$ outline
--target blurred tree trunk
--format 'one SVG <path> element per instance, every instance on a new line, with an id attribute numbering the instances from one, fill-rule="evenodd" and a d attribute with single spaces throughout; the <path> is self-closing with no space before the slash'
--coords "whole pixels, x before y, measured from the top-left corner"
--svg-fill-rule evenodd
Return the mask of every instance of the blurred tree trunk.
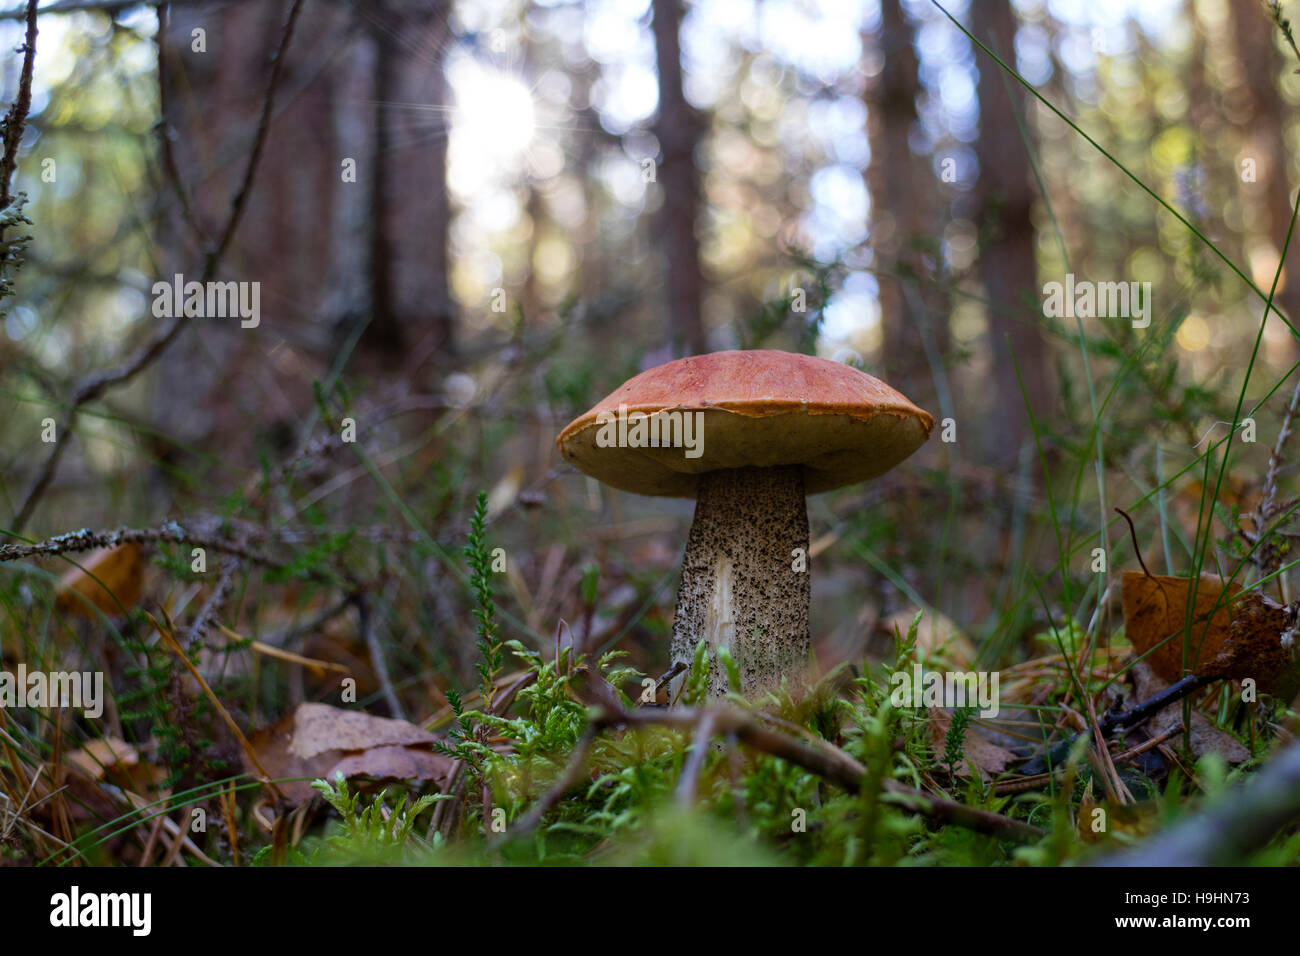
<path id="1" fill-rule="evenodd" d="M 447 94 L 441 59 L 448 39 L 446 3 L 386 0 L 365 7 L 307 4 L 288 55 L 264 151 L 241 221 L 217 279 L 260 282 L 261 323 L 256 329 L 241 329 L 237 320 L 203 319 L 159 366 L 157 401 L 161 429 L 179 441 L 255 450 L 258 435 L 285 442 L 312 405 L 312 385 L 355 334 L 354 361 L 367 375 L 408 378 L 417 389 L 429 386 L 422 369 L 452 349 L 452 304 L 448 288 L 447 245 L 450 209 L 446 186 L 447 121 L 444 112 L 411 107 L 443 105 Z M 288 3 L 183 4 L 172 8 L 161 43 L 168 126 L 176 167 L 204 235 L 199 238 L 177 211 L 160 230 L 161 275 L 197 278 L 204 250 L 223 226 L 245 167 L 265 95 L 270 57 L 280 38 Z M 191 30 L 206 30 L 206 53 L 192 50 Z M 344 175 L 344 160 L 355 161 L 355 179 Z"/>
<path id="2" fill-rule="evenodd" d="M 659 88 L 658 113 L 654 128 L 664 158 L 656 174 L 665 198 L 659 216 L 659 232 L 667 264 L 667 272 L 670 346 L 674 355 L 699 354 L 708 350 L 702 316 L 702 280 L 697 233 L 699 179 L 693 158 L 701 123 L 683 95 L 679 36 L 682 17 L 681 0 L 653 0 L 653 29 L 656 45 Z"/>
<path id="3" fill-rule="evenodd" d="M 431 361 L 454 353 L 453 304 L 449 287 L 448 246 L 451 210 L 446 180 L 449 125 L 443 56 L 449 37 L 449 4 L 443 0 L 384 0 L 370 8 L 377 53 L 375 68 L 375 126 L 369 269 L 372 287 L 370 324 L 358 345 L 364 359 L 374 357 L 381 369 L 408 355 L 407 368 L 419 388 L 425 386 Z"/>
<path id="4" fill-rule="evenodd" d="M 918 164 L 924 162 L 910 151 L 909 135 L 918 117 L 916 100 L 919 89 L 918 61 L 913 45 L 913 34 L 898 0 L 882 0 L 880 31 L 876 42 L 884 58 L 881 73 L 866 90 L 871 156 L 866 175 L 871 201 L 871 234 L 881 310 L 882 338 L 879 364 L 885 376 L 898 382 L 913 382 L 925 371 L 926 363 L 919 323 L 925 319 L 910 307 L 918 298 L 905 296 L 903 274 L 913 272 L 911 265 L 912 239 L 925 232 L 924 217 L 925 200 L 918 193 L 916 178 Z"/>
<path id="5" fill-rule="evenodd" d="M 988 300 L 988 334 L 994 369 L 995 426 L 985 445 L 1000 462 L 1014 461 L 1022 442 L 1031 434 L 1017 370 L 1017 363 L 1035 416 L 1041 418 L 1052 413 L 1048 347 L 1041 330 L 1041 292 L 1037 280 L 1032 209 L 1034 194 L 1027 151 L 1016 117 L 1024 115 L 1025 97 L 1021 87 L 982 51 L 977 51 L 980 128 L 977 150 L 979 173 L 976 219 L 980 233 L 979 272 Z M 1015 15 L 1009 3 L 991 2 L 972 5 L 973 33 L 1008 63 L 1014 65 Z"/>
<path id="6" fill-rule="evenodd" d="M 527 191 L 524 213 L 530 228 L 526 246 L 527 265 L 520 297 L 525 328 L 537 326 L 540 322 L 543 305 L 541 290 L 536 267 L 538 250 L 546 226 L 546 207 L 536 181 L 530 173 L 525 187 Z M 545 70 L 544 57 L 540 56 L 531 33 L 525 31 L 522 40 L 522 80 L 531 89 L 535 89 L 540 77 Z M 579 248 L 575 237 L 575 254 Z"/>
<path id="7" fill-rule="evenodd" d="M 277 445 L 291 437 L 291 426 L 311 404 L 311 380 L 319 375 L 320 357 L 329 342 L 330 326 L 319 313 L 337 250 L 331 230 L 339 198 L 350 186 L 340 186 L 340 161 L 365 144 L 339 143 L 334 119 L 339 73 L 324 67 L 346 36 L 352 13 L 329 6 L 308 8 L 300 18 L 289 49 L 260 164 L 239 225 L 215 279 L 259 283 L 260 321 L 256 328 L 242 329 L 237 318 L 198 318 L 157 367 L 154 404 L 160 432 L 177 442 L 254 451 L 268 437 Z M 159 44 L 161 91 L 167 105 L 165 128 L 181 188 L 190 198 L 196 230 L 179 211 L 173 184 L 160 189 L 172 212 L 160 224 L 158 240 L 159 279 L 198 280 L 206 254 L 229 219 L 232 199 L 244 177 L 265 97 L 271 57 L 281 39 L 288 2 L 172 5 Z"/>
<path id="8" fill-rule="evenodd" d="M 1246 102 L 1230 114 L 1247 129 L 1242 159 L 1254 159 L 1255 183 L 1241 182 L 1242 169 L 1239 164 L 1234 171 L 1244 191 L 1261 202 L 1268 235 L 1277 253 L 1282 250 L 1290 224 L 1293 207 L 1290 180 L 1290 166 L 1286 135 L 1292 108 L 1283 99 L 1278 86 L 1282 64 L 1275 43 L 1277 28 L 1261 3 L 1230 4 L 1237 56 Z M 1293 236 L 1287 255 L 1286 283 L 1277 295 L 1278 303 L 1295 325 L 1300 322 L 1300 236 Z M 1266 283 L 1260 287 L 1267 293 Z"/>

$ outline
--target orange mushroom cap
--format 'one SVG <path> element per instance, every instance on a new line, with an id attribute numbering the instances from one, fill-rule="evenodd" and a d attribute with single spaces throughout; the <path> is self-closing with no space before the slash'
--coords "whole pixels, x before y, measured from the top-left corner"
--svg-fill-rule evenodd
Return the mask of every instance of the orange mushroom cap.
<path id="1" fill-rule="evenodd" d="M 806 494 L 822 492 L 876 477 L 911 455 L 927 440 L 934 418 L 885 383 L 850 366 L 817 357 L 772 350 L 718 352 L 676 360 L 638 374 L 565 427 L 556 439 L 563 458 L 585 473 L 621 490 L 648 495 L 695 497 L 698 475 L 719 469 L 803 465 Z M 690 436 L 700 439 L 697 456 L 691 457 L 683 446 L 655 447 L 601 444 L 597 438 L 621 412 L 628 417 L 693 412 Z M 662 424 L 656 426 L 661 434 L 685 435 Z"/>

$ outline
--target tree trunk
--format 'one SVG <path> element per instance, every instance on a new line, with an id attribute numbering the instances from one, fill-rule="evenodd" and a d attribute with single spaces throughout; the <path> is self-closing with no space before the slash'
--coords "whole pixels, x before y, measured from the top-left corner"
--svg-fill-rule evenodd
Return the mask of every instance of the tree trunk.
<path id="1" fill-rule="evenodd" d="M 702 316 L 702 280 L 697 233 L 699 177 L 693 160 L 700 122 L 683 95 L 679 36 L 682 16 L 680 0 L 653 0 L 653 30 L 655 35 L 659 85 L 659 107 L 654 129 L 664 158 L 656 174 L 665 198 L 659 216 L 659 231 L 667 264 L 670 349 L 675 357 L 708 351 Z"/>
<path id="2" fill-rule="evenodd" d="M 1278 87 L 1280 80 L 1279 56 L 1274 42 L 1277 29 L 1262 4 L 1231 4 L 1235 43 L 1247 100 L 1244 109 L 1233 112 L 1248 129 L 1242 158 L 1254 161 L 1254 182 L 1241 181 L 1242 169 L 1239 164 L 1235 171 L 1244 194 L 1262 204 L 1267 233 L 1276 252 L 1280 254 L 1285 243 L 1293 209 L 1290 166 L 1286 135 L 1291 107 L 1284 102 Z M 1287 274 L 1277 296 L 1277 303 L 1295 325 L 1300 318 L 1300 236 L 1293 236 L 1287 255 Z M 1285 364 L 1293 363 L 1295 350 L 1292 346 L 1286 356 L 1276 357 Z M 1269 287 L 1265 284 L 1260 287 L 1267 294 Z M 1271 283 L 1271 273 L 1265 282 Z"/>
<path id="3" fill-rule="evenodd" d="M 446 186 L 447 121 L 441 110 L 411 109 L 413 105 L 442 107 L 447 96 L 441 57 L 448 41 L 446 3 L 389 0 L 377 5 L 307 5 L 290 50 L 252 192 L 217 279 L 260 282 L 261 323 L 247 330 L 228 320 L 200 318 L 158 368 L 156 405 L 160 429 L 173 440 L 203 446 L 255 449 L 267 438 L 284 445 L 313 405 L 312 386 L 358 332 L 351 358 L 366 375 L 409 379 L 418 390 L 429 388 L 423 368 L 452 349 L 452 303 L 448 287 L 447 240 L 451 212 Z M 170 136 L 180 178 L 205 235 L 198 238 L 177 211 L 160 228 L 161 278 L 197 279 L 206 247 L 224 224 L 245 169 L 265 94 L 270 55 L 279 41 L 288 3 L 174 5 L 162 38 Z M 206 53 L 192 50 L 191 30 L 206 30 Z M 355 180 L 344 176 L 344 160 L 355 161 Z"/>
<path id="4" fill-rule="evenodd" d="M 377 51 L 373 221 L 370 262 L 372 319 L 360 345 L 384 366 L 410 353 L 420 368 L 408 368 L 417 389 L 427 388 L 426 374 L 430 360 L 454 352 L 452 299 L 449 288 L 448 243 L 451 211 L 446 182 L 448 134 L 447 85 L 441 57 L 449 38 L 447 20 L 450 13 L 446 3 L 387 0 L 375 13 Z"/>
<path id="5" fill-rule="evenodd" d="M 983 52 L 978 50 L 980 130 L 977 148 L 979 172 L 977 220 L 980 234 L 979 273 L 989 302 L 988 333 L 994 371 L 997 428 L 988 436 L 987 449 L 1002 463 L 1013 463 L 1023 442 L 1030 438 L 1029 421 L 1019 379 L 1023 377 L 1028 400 L 1037 419 L 1051 414 L 1049 352 L 1041 328 L 1041 292 L 1038 284 L 1031 210 L 1034 198 L 1028 154 L 1016 116 L 1024 116 L 1025 97 L 1020 85 Z M 1009 3 L 989 2 L 972 5 L 973 32 L 1004 60 L 1014 65 L 1015 15 Z"/>
<path id="6" fill-rule="evenodd" d="M 882 71 L 867 92 L 871 156 L 866 176 L 871 198 L 871 234 L 879 287 L 882 331 L 880 366 L 885 376 L 898 382 L 913 381 L 925 370 L 926 362 L 919 323 L 925 318 L 908 305 L 919 303 L 917 295 L 904 295 L 905 280 L 895 276 L 910 271 L 911 240 L 925 231 L 923 209 L 926 204 L 916 189 L 915 176 L 920 159 L 909 148 L 909 134 L 918 117 L 916 99 L 919 88 L 918 63 L 912 41 L 912 33 L 898 0 L 882 0 L 878 44 L 883 57 Z"/>

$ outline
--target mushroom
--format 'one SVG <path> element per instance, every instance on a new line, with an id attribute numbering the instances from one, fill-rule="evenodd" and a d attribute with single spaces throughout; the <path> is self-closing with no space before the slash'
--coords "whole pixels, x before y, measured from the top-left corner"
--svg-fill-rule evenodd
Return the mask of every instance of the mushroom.
<path id="1" fill-rule="evenodd" d="M 718 352 L 674 360 L 636 375 L 562 430 L 556 442 L 563 457 L 584 473 L 621 490 L 648 495 L 696 498 L 695 514 L 686 545 L 671 644 L 672 661 L 689 665 L 700 639 L 707 641 L 710 660 L 709 693 L 719 697 L 730 689 L 716 650 L 726 647 L 738 667 L 741 693 L 751 697 L 802 671 L 809 654 L 810 575 L 807 571 L 809 529 L 805 497 L 869 479 L 890 470 L 927 441 L 934 419 L 884 383 L 845 364 L 801 354 L 760 350 Z"/>

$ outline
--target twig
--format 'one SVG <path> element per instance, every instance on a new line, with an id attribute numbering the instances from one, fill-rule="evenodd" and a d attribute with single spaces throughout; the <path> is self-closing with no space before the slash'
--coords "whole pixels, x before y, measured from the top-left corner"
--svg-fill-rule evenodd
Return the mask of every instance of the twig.
<path id="1" fill-rule="evenodd" d="M 813 772 L 852 794 L 858 793 L 868 775 L 867 768 L 850 755 L 828 743 L 812 744 L 770 729 L 751 716 L 730 705 L 714 704 L 702 709 L 623 709 L 597 680 L 588 685 L 601 702 L 587 732 L 622 726 L 636 727 L 661 726 L 682 730 L 697 729 L 696 740 L 704 752 L 705 735 L 700 732 L 708 721 L 709 734 L 733 734 L 740 742 Z M 991 812 L 949 801 L 887 779 L 880 784 L 890 802 L 905 810 L 1012 841 L 1033 842 L 1044 836 L 1040 828 Z M 580 762 L 573 759 L 561 780 L 542 799 L 552 807 L 567 786 L 561 789 L 566 780 L 575 781 Z M 539 813 L 525 817 L 534 827 L 546 808 Z M 527 831 L 518 823 L 511 833 L 515 837 Z"/>
<path id="2" fill-rule="evenodd" d="M 386 704 L 393 719 L 405 720 L 405 714 L 391 681 L 381 645 L 375 629 L 369 601 L 365 594 L 359 594 L 355 600 L 358 614 L 358 626 L 369 655 Z"/>
<path id="3" fill-rule="evenodd" d="M 688 669 L 687 665 L 681 661 L 676 661 L 669 670 L 662 675 L 656 682 L 655 689 L 655 697 L 657 698 L 658 693 L 675 677 Z M 638 696 L 638 703 L 640 698 Z"/>
<path id="4" fill-rule="evenodd" d="M 1248 515 L 1254 527 L 1254 535 L 1242 535 L 1254 545 L 1253 562 L 1265 574 L 1276 571 L 1281 562 L 1281 556 L 1277 547 L 1270 542 L 1258 543 L 1269 533 L 1278 529 L 1269 527 L 1290 511 L 1291 504 L 1277 502 L 1278 478 L 1282 463 L 1285 444 L 1291 435 L 1295 416 L 1300 403 L 1300 379 L 1298 379 L 1282 419 L 1277 437 L 1271 450 L 1260 500 L 1255 509 Z M 1288 600 L 1285 574 L 1278 580 L 1284 602 Z"/>
<path id="5" fill-rule="evenodd" d="M 180 807 L 181 823 L 175 824 L 175 832 L 171 842 L 159 863 L 160 868 L 171 866 L 176 861 L 182 845 L 188 840 L 192 818 L 192 814 L 186 812 L 186 808 Z M 171 821 L 164 817 L 164 826 Z"/>
<path id="6" fill-rule="evenodd" d="M 181 834 L 180 826 L 166 816 L 167 810 L 165 809 L 155 814 L 155 818 L 161 821 L 163 830 L 174 837 L 179 835 L 179 845 L 205 865 L 220 868 L 222 864 L 206 856 L 188 836 L 188 821 L 185 834 Z M 111 784 L 104 784 L 103 789 L 137 813 L 147 813 L 151 808 L 144 797 Z"/>
<path id="7" fill-rule="evenodd" d="M 327 671 L 348 675 L 350 671 L 346 665 L 321 660 L 297 654 L 258 640 L 254 640 L 242 635 L 219 622 L 215 622 L 217 629 L 230 639 L 237 642 L 247 642 L 248 648 L 259 654 L 305 667 L 318 677 L 324 676 Z"/>
<path id="8" fill-rule="evenodd" d="M 1116 763 L 1126 762 L 1143 753 L 1160 746 L 1183 732 L 1183 726 L 1181 721 L 1177 721 L 1171 726 L 1159 735 L 1151 738 L 1121 754 L 1117 755 L 1114 759 Z"/>
<path id="9" fill-rule="evenodd" d="M 208 254 L 204 272 L 209 278 L 215 272 L 216 266 L 227 250 L 244 212 L 258 166 L 268 135 L 273 109 L 275 94 L 283 74 L 287 50 L 303 5 L 303 0 L 294 0 L 286 19 L 280 42 L 273 56 L 272 67 L 263 99 L 262 109 L 251 152 L 242 182 L 232 201 L 230 217 L 218 243 Z"/>
<path id="10" fill-rule="evenodd" d="M 1098 729 L 1103 738 L 1117 730 L 1132 727 L 1164 708 L 1221 677 L 1190 674 L 1126 712 L 1109 715 L 1102 720 Z M 1046 753 L 1033 758 L 1020 769 L 1028 777 L 1046 772 L 1049 763 L 1056 765 L 1066 760 L 1075 741 L 1094 731 L 1091 725 L 1066 740 L 1059 742 Z"/>
<path id="11" fill-rule="evenodd" d="M 1011 779 L 1002 781 L 994 785 L 994 791 L 998 796 L 1036 789 L 1061 776 L 1067 768 L 1063 765 L 1057 765 L 1049 772 Z M 1114 763 L 1123 763 L 1147 751 L 1156 748 L 1183 731 L 1181 720 L 1159 736 L 1150 739 L 1114 757 Z"/>
<path id="12" fill-rule="evenodd" d="M 1145 564 L 1137 539 L 1134 523 L 1128 513 L 1119 507 L 1113 509 L 1120 514 L 1126 521 L 1128 525 L 1136 557 L 1147 578 L 1153 577 Z"/>
<path id="13" fill-rule="evenodd" d="M 239 851 L 238 830 L 235 817 L 236 805 L 236 796 L 235 785 L 232 780 L 229 790 L 223 792 L 220 799 L 227 828 L 227 832 L 232 854 L 232 866 L 239 867 Z"/>
<path id="14" fill-rule="evenodd" d="M 217 584 L 209 598 L 202 607 L 186 633 L 184 645 L 187 653 L 192 653 L 202 642 L 211 626 L 229 598 L 239 563 L 238 559 L 227 559 L 223 563 Z"/>
<path id="15" fill-rule="evenodd" d="M 170 83 L 165 52 L 167 30 L 168 2 L 161 2 L 157 8 L 157 32 L 156 36 L 157 56 L 157 75 L 159 99 L 159 119 L 158 128 L 164 174 L 171 185 L 180 207 L 182 217 L 193 234 L 201 239 L 205 235 L 198 221 L 175 159 L 175 154 L 172 144 L 168 90 Z"/>
<path id="16" fill-rule="evenodd" d="M 599 728 L 594 723 L 589 725 L 583 736 L 574 747 L 569 762 L 560 776 L 553 784 L 533 805 L 526 814 L 516 821 L 509 834 L 511 838 L 516 838 L 533 830 L 541 823 L 546 813 L 556 805 L 566 792 L 574 787 L 580 779 Z"/>
<path id="17" fill-rule="evenodd" d="M 41 15 L 55 14 L 70 14 L 82 12 L 101 12 L 111 16 L 160 0 L 60 0 L 39 9 Z M 14 20 L 23 18 L 24 14 L 22 10 L 0 11 L 0 21 Z M 210 0 L 166 0 L 171 5 L 197 5 Z"/>
<path id="18" fill-rule="evenodd" d="M 691 754 L 683 767 L 676 794 L 676 798 L 679 806 L 688 807 L 694 803 L 699 779 L 712 739 L 716 722 L 716 713 L 711 710 L 706 710 L 701 713 L 692 744 Z"/>
<path id="19" fill-rule="evenodd" d="M 25 250 L 31 236 L 21 236 L 11 243 L 4 238 L 5 226 L 29 224 L 33 222 L 21 212 L 27 198 L 20 192 L 16 199 L 11 195 L 10 188 L 17 164 L 17 155 L 31 106 L 31 89 L 34 63 L 37 13 L 36 0 L 28 0 L 26 11 L 26 32 L 25 41 L 18 51 L 24 55 L 16 97 L 0 124 L 3 135 L 3 153 L 0 157 L 0 302 L 13 293 L 9 270 L 11 261 L 15 272 L 21 266 Z M 0 305 L 0 318 L 6 314 Z"/>
<path id="20" fill-rule="evenodd" d="M 11 181 L 17 165 L 17 153 L 25 127 L 31 103 L 31 91 L 37 30 L 37 0 L 29 0 L 25 11 L 26 31 L 24 42 L 20 50 L 24 57 L 16 96 L 3 120 L 3 156 L 0 160 L 0 208 L 7 207 L 12 199 L 10 192 Z"/>
<path id="21" fill-rule="evenodd" d="M 89 551 L 101 548 L 111 548 L 130 543 L 142 544 L 160 542 L 191 545 L 234 557 L 261 566 L 279 569 L 286 567 L 286 563 L 252 547 L 248 543 L 234 540 L 186 527 L 175 521 L 169 521 L 157 527 L 137 529 L 123 527 L 110 531 L 94 531 L 88 528 L 55 536 L 32 544 L 0 545 L 0 563 L 36 557 L 52 556 Z M 302 573 L 323 583 L 338 584 L 332 575 L 313 569 L 306 569 Z"/>
<path id="22" fill-rule="evenodd" d="M 1093 728 L 1095 745 L 1091 750 L 1095 757 L 1108 798 L 1122 805 L 1134 802 L 1134 798 L 1119 775 L 1107 744 L 1106 735 L 1099 724 L 1092 695 L 1086 695 L 1084 699 L 1090 724 Z"/>

